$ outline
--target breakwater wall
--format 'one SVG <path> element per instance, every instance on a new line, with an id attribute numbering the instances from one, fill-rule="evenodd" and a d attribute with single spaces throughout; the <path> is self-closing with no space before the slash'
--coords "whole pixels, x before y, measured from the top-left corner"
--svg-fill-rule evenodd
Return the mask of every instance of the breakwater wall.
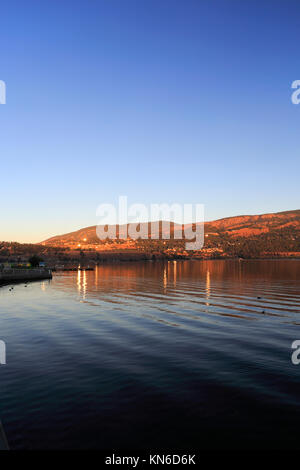
<path id="1" fill-rule="evenodd" d="M 0 270 L 0 284 L 5 283 L 21 281 L 28 281 L 33 280 L 52 279 L 52 273 L 51 269 L 45 268 L 18 269 L 6 269 Z"/>

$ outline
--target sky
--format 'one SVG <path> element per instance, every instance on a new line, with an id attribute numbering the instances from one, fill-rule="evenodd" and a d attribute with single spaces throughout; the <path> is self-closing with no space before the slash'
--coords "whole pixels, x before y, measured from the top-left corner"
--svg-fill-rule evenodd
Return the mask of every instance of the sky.
<path id="1" fill-rule="evenodd" d="M 300 78 L 300 3 L 293 0 L 142 0 L 11 0 L 1 4 L 0 53 L 0 80 L 6 81 L 7 103 L 0 106 L 0 155 L 1 161 L 0 208 L 0 241 L 36 242 L 97 223 L 96 209 L 102 203 L 117 203 L 119 196 L 126 195 L 129 203 L 180 203 L 205 204 L 205 220 L 238 215 L 300 209 L 299 175 L 300 171 L 299 146 L 300 106 L 291 103 L 292 82 Z"/>

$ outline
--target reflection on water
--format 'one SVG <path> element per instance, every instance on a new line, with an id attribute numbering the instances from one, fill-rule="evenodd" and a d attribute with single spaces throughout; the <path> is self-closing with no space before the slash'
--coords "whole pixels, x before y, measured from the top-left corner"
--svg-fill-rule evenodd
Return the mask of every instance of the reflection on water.
<path id="1" fill-rule="evenodd" d="M 297 447 L 297 429 L 299 418 L 300 367 L 291 364 L 291 341 L 299 339 L 300 307 L 300 262 L 291 260 L 268 261 L 176 261 L 114 264 L 98 266 L 95 271 L 85 271 L 56 273 L 52 281 L 32 283 L 26 288 L 20 283 L 10 292 L 9 286 L 0 288 L 0 337 L 7 343 L 7 366 L 0 368 L 0 414 L 12 448 L 170 448 L 175 449 L 255 447 Z"/>
<path id="2" fill-rule="evenodd" d="M 206 272 L 206 296 L 207 300 L 206 305 L 207 306 L 210 304 L 208 303 L 210 296 L 210 274 L 209 267 Z"/>
<path id="3" fill-rule="evenodd" d="M 186 312 L 190 310 L 194 313 L 216 315 L 231 315 L 238 312 L 240 318 L 255 320 L 260 320 L 262 314 L 267 316 L 274 315 L 297 322 L 300 305 L 299 295 L 300 291 L 299 285 L 300 263 L 295 260 L 273 261 L 220 261 L 184 262 L 186 261 L 134 263 L 98 266 L 94 271 L 78 271 L 76 283 L 79 300 L 88 302 L 92 301 L 95 306 L 99 302 L 117 303 L 119 309 L 128 304 L 130 298 L 134 297 L 135 302 L 148 302 L 151 309 L 158 302 L 164 302 L 164 311 L 178 315 L 177 308 L 183 301 Z M 67 293 L 75 289 L 74 273 L 58 273 L 55 278 L 53 287 Z M 172 313 L 172 305 L 177 306 Z M 199 320 L 206 320 L 199 316 Z"/>

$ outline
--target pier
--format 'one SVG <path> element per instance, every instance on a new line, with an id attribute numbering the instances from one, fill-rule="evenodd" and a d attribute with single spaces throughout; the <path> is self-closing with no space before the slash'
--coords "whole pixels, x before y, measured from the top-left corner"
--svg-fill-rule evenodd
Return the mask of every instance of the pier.
<path id="1" fill-rule="evenodd" d="M 51 269 L 47 268 L 32 268 L 28 269 L 12 268 L 4 268 L 0 270 L 0 284 L 6 284 L 12 282 L 17 282 L 48 279 L 52 279 L 52 273 Z"/>

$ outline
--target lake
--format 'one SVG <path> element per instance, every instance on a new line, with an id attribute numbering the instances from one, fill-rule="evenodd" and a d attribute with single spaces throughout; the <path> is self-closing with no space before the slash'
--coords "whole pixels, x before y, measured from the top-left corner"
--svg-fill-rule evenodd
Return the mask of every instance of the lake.
<path id="1" fill-rule="evenodd" d="M 6 342 L 8 364 L 0 366 L 0 416 L 11 449 L 163 449 L 178 450 L 256 448 L 298 448 L 298 433 L 300 418 L 300 367 L 291 362 L 291 343 L 300 337 L 300 260 L 219 261 L 153 261 L 102 265 L 91 271 L 54 273 L 53 281 L 43 281 L 0 288 L 0 339 Z"/>

